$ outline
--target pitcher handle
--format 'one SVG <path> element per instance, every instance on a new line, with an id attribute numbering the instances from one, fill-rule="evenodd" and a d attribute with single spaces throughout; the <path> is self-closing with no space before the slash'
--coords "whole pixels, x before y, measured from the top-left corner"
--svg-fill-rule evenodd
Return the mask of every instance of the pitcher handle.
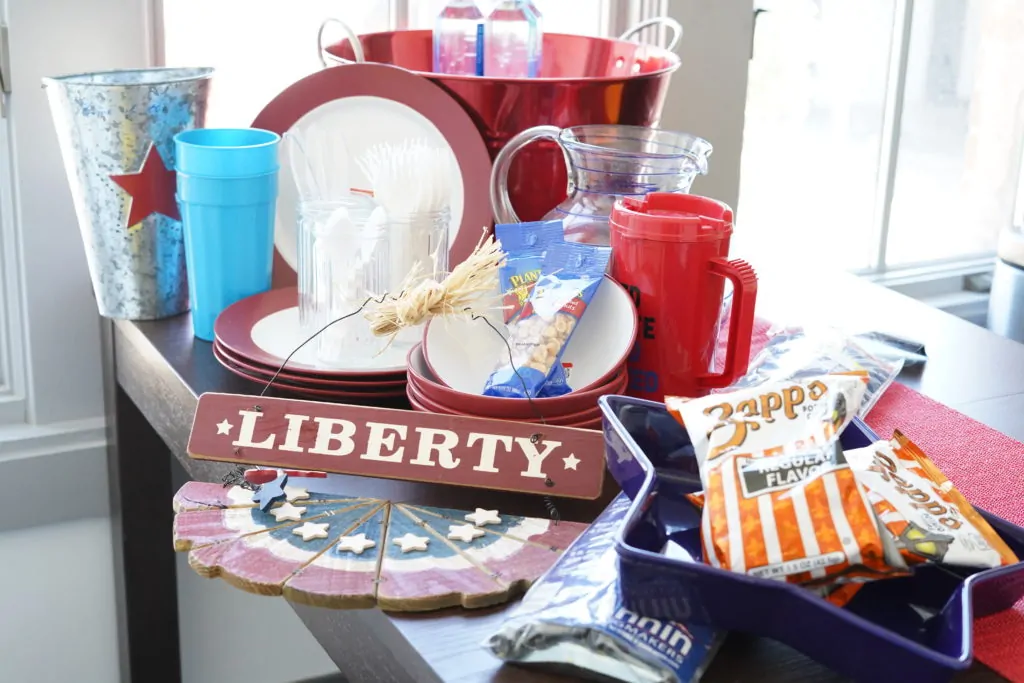
<path id="1" fill-rule="evenodd" d="M 733 285 L 732 301 L 729 324 L 729 335 L 722 373 L 708 373 L 699 378 L 701 387 L 710 389 L 727 387 L 746 372 L 749 359 L 757 290 L 757 276 L 752 267 L 744 260 L 728 260 L 717 258 L 709 262 L 709 273 L 729 279 Z"/>
<path id="2" fill-rule="evenodd" d="M 347 38 L 352 46 L 355 58 L 355 62 L 365 62 L 365 55 L 360 41 L 358 37 L 348 24 L 339 19 L 329 17 L 324 19 L 319 28 L 317 34 L 317 40 L 318 58 L 324 68 L 329 67 L 328 59 L 335 65 L 348 64 L 352 62 L 336 56 L 326 51 L 323 40 L 325 30 L 329 25 L 334 24 L 340 28 Z"/>
<path id="3" fill-rule="evenodd" d="M 539 139 L 550 139 L 561 145 L 559 138 L 562 129 L 555 126 L 547 125 L 541 125 L 526 129 L 511 138 L 502 149 L 495 160 L 491 173 L 490 188 L 490 198 L 496 223 L 500 224 L 519 223 L 520 221 L 513 208 L 508 193 L 508 177 L 510 168 L 515 155 L 521 149 L 532 142 Z"/>
<path id="4" fill-rule="evenodd" d="M 671 31 L 672 35 L 668 45 L 664 48 L 672 52 L 678 46 L 683 36 L 683 26 L 677 21 L 669 17 L 655 17 L 641 22 L 626 30 L 623 34 L 619 36 L 619 40 L 628 40 L 637 33 L 642 30 L 649 27 L 663 25 Z"/>

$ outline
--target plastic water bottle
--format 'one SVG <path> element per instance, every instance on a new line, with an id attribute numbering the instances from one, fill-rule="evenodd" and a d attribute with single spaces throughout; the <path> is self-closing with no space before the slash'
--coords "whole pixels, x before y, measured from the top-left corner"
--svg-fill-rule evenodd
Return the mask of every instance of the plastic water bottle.
<path id="1" fill-rule="evenodd" d="M 540 21 L 529 7 L 530 3 L 526 0 L 500 0 L 487 19 L 484 44 L 485 62 L 484 74 L 488 76 L 499 77 L 536 77 L 540 71 L 540 48 L 542 40 Z"/>
<path id="2" fill-rule="evenodd" d="M 537 75 L 539 75 L 542 62 L 543 62 L 542 54 L 543 34 L 543 16 L 539 9 L 534 1 L 528 1 L 527 5 L 529 9 L 534 15 L 536 21 L 535 42 L 535 49 L 537 64 Z"/>
<path id="3" fill-rule="evenodd" d="M 483 15 L 474 0 L 450 0 L 443 9 L 436 19 L 433 37 L 434 57 L 433 71 L 437 73 L 468 75 L 483 75 L 483 54 L 482 49 L 483 27 Z"/>

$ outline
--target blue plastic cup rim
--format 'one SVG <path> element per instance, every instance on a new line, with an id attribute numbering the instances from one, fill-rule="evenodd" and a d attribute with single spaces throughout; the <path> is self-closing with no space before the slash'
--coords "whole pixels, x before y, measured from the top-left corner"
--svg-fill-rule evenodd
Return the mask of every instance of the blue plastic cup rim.
<path id="1" fill-rule="evenodd" d="M 175 149 L 175 168 L 180 172 L 197 176 L 220 178 L 252 176 L 278 171 L 278 150 L 281 136 L 273 131 L 253 128 L 200 128 L 180 132 L 174 137 Z"/>

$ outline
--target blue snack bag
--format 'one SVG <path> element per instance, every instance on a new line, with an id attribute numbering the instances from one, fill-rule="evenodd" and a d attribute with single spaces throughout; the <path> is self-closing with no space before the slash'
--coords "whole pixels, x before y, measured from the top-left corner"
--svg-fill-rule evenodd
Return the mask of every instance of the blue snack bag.
<path id="1" fill-rule="evenodd" d="M 526 305 L 509 327 L 508 349 L 504 350 L 497 367 L 487 380 L 483 395 L 517 398 L 536 398 L 557 368 L 561 368 L 561 358 L 575 328 L 601 283 L 611 255 L 611 248 L 573 243 L 552 244 L 544 256 L 541 276 L 535 284 Z"/>
<path id="2" fill-rule="evenodd" d="M 548 248 L 555 244 L 563 243 L 563 224 L 561 220 L 531 222 L 495 225 L 495 237 L 501 244 L 505 252 L 512 258 L 529 255 L 536 255 L 542 257 Z"/>
<path id="3" fill-rule="evenodd" d="M 624 607 L 619 589 L 618 556 L 615 549 L 615 539 L 631 501 L 621 493 L 547 572 L 532 586 L 511 616 L 483 645 L 503 661 L 541 666 L 601 680 L 628 683 L 693 683 L 700 679 L 724 639 L 724 633 L 703 625 L 645 618 Z"/>
<path id="4" fill-rule="evenodd" d="M 503 298 L 504 322 L 509 326 L 520 316 L 534 286 L 541 274 L 544 254 L 551 245 L 563 242 L 562 221 L 556 220 L 513 224 L 498 224 L 495 228 L 495 234 L 507 256 L 504 264 L 499 270 L 499 278 Z M 538 393 L 538 397 L 551 397 L 563 395 L 571 391 L 563 367 L 559 363 Z"/>

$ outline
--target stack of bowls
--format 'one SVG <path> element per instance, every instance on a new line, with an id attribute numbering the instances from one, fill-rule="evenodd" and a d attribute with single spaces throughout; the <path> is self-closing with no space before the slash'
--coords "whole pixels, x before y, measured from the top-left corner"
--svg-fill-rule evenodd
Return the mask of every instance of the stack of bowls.
<path id="1" fill-rule="evenodd" d="M 508 353 L 506 342 L 508 328 L 497 318 L 442 317 L 434 319 L 425 328 L 423 342 L 409 351 L 407 396 L 414 410 L 444 414 L 541 423 L 588 429 L 601 429 L 601 413 L 596 401 L 603 395 L 625 393 L 628 382 L 626 360 L 636 338 L 638 323 L 635 307 L 627 292 L 610 278 L 606 278 L 592 300 L 561 356 L 572 391 L 561 396 L 529 399 L 483 396 L 482 391 L 491 372 Z"/>

